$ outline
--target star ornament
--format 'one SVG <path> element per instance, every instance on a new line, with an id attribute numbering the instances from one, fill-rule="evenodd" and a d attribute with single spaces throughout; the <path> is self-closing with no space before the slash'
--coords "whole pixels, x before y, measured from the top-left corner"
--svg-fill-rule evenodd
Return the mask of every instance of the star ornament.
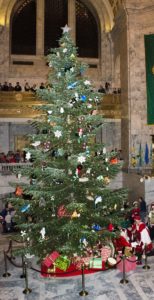
<path id="1" fill-rule="evenodd" d="M 69 28 L 67 24 L 63 27 L 60 28 L 63 30 L 63 33 L 67 33 L 71 30 L 70 27 Z"/>
<path id="2" fill-rule="evenodd" d="M 54 133 L 55 135 L 55 137 L 60 138 L 62 136 L 62 132 L 60 130 L 56 130 Z"/>
<path id="3" fill-rule="evenodd" d="M 84 156 L 79 156 L 78 158 L 78 162 L 82 164 L 83 163 L 86 161 L 86 157 Z"/>

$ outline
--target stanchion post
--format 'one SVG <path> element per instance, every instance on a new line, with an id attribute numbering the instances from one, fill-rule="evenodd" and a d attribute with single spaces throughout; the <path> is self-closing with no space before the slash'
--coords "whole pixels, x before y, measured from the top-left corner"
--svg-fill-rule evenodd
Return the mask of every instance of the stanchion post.
<path id="1" fill-rule="evenodd" d="M 25 269 L 24 256 L 22 254 L 22 275 L 21 273 L 20 278 L 25 278 L 26 277 L 25 273 Z"/>
<path id="2" fill-rule="evenodd" d="M 123 268 L 123 277 L 120 281 L 121 284 L 127 284 L 129 282 L 126 278 L 125 264 L 126 256 L 124 255 L 122 256 Z"/>
<path id="3" fill-rule="evenodd" d="M 12 243 L 12 239 L 10 242 L 10 249 L 11 259 L 15 259 L 15 257 L 13 255 L 13 250 Z"/>
<path id="4" fill-rule="evenodd" d="M 12 275 L 8 272 L 7 268 L 8 270 L 7 265 L 7 256 L 5 250 L 4 253 L 4 260 L 5 274 L 4 272 L 3 277 L 9 277 Z"/>
<path id="5" fill-rule="evenodd" d="M 150 269 L 150 267 L 147 262 L 147 258 L 146 245 L 145 246 L 144 250 L 145 258 L 145 266 L 144 264 L 143 269 L 147 269 L 146 270 Z"/>
<path id="6" fill-rule="evenodd" d="M 24 265 L 25 275 L 25 286 L 26 286 L 24 290 L 23 291 L 24 294 L 28 294 L 32 292 L 32 291 L 28 286 L 28 274 L 27 267 L 27 263 L 28 262 L 24 261 Z"/>
<path id="7" fill-rule="evenodd" d="M 84 271 L 85 267 L 83 263 L 81 270 L 82 272 L 82 289 L 80 293 L 78 294 L 81 296 L 87 296 L 88 294 L 88 293 L 85 289 L 85 275 Z"/>

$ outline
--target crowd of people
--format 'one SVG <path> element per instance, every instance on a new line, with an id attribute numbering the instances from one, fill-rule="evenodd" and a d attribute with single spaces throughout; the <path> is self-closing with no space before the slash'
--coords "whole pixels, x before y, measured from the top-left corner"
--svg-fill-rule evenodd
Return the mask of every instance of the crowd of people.
<path id="1" fill-rule="evenodd" d="M 10 151 L 9 150 L 7 154 L 6 154 L 3 152 L 0 153 L 0 163 L 15 163 L 26 162 L 26 155 L 25 151 L 21 151 L 17 150 L 16 152 Z"/>
<path id="2" fill-rule="evenodd" d="M 119 88 L 112 88 L 110 83 L 108 81 L 107 83 L 106 81 L 105 86 L 101 85 L 100 86 L 98 89 L 99 94 L 100 93 L 107 94 L 120 94 L 121 93 L 121 89 Z"/>
<path id="3" fill-rule="evenodd" d="M 7 83 L 9 82 L 5 81 L 4 84 L 0 83 L 0 91 L 9 92 L 14 91 L 19 92 L 23 91 L 28 92 L 36 92 L 37 88 L 42 89 L 46 88 L 46 84 L 42 82 L 41 83 L 37 85 L 38 84 L 34 84 L 30 85 L 27 81 L 23 86 L 19 83 L 21 82 L 16 82 L 16 84 L 14 85 L 11 83 Z"/>
<path id="4" fill-rule="evenodd" d="M 152 251 L 153 247 L 154 237 L 154 202 L 150 204 L 149 208 L 148 209 L 146 203 L 143 197 L 139 197 L 138 201 L 134 201 L 132 210 L 129 211 L 124 222 L 123 226 L 120 227 L 120 235 L 116 242 L 116 247 L 120 249 L 127 247 L 132 250 L 134 254 L 138 257 L 138 264 L 142 264 L 142 256 Z M 126 204 L 126 209 L 128 208 Z"/>
<path id="5" fill-rule="evenodd" d="M 22 91 L 27 92 L 34 92 L 34 94 L 37 90 L 38 89 L 44 89 L 49 87 L 49 84 L 47 83 L 42 82 L 39 84 L 33 83 L 32 85 L 28 82 L 26 81 L 22 86 L 19 81 L 14 85 L 11 83 L 6 81 L 2 84 L 1 82 L 0 85 L 0 91 L 9 92 L 13 91 L 20 92 Z M 104 86 L 102 85 L 101 84 L 97 91 L 100 93 L 107 94 L 119 94 L 121 93 L 121 89 L 119 88 L 112 88 L 110 83 L 108 82 L 106 82 Z"/>

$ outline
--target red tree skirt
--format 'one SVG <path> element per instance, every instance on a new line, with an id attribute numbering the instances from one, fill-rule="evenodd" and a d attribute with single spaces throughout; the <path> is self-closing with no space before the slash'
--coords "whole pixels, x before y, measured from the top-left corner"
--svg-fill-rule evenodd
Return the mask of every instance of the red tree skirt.
<path id="1" fill-rule="evenodd" d="M 41 276 L 46 277 L 54 277 L 52 276 L 61 277 L 65 277 L 81 275 L 81 270 L 76 269 L 76 265 L 72 264 L 69 267 L 66 271 L 63 271 L 57 268 L 56 267 L 55 272 L 53 272 L 49 271 L 54 267 L 49 268 L 42 264 L 41 267 Z M 94 272 L 105 271 L 106 269 L 105 264 L 106 263 L 102 262 L 102 268 L 96 269 L 90 268 L 92 269 L 85 269 L 84 272 L 85 274 L 96 273 Z"/>

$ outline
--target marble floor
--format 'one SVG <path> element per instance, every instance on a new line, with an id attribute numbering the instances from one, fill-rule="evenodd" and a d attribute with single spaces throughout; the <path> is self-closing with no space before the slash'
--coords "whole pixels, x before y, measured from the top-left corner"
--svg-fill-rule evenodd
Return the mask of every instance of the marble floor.
<path id="1" fill-rule="evenodd" d="M 22 269 L 13 266 L 12 264 L 8 263 L 8 270 L 12 276 L 6 278 L 2 276 L 5 273 L 3 255 L 3 248 L 7 249 L 9 237 L 0 235 L 0 252 L 1 250 L 0 259 L 0 300 L 72 300 L 82 299 L 91 300 L 154 300 L 154 256 L 148 257 L 148 263 L 150 266 L 150 270 L 144 270 L 141 266 L 137 266 L 136 271 L 129 272 L 126 276 L 129 282 L 126 284 L 121 284 L 122 275 L 118 270 L 114 269 L 104 272 L 100 272 L 93 274 L 85 275 L 85 285 L 88 295 L 83 297 L 78 294 L 82 289 L 82 285 L 81 276 L 65 278 L 42 278 L 38 272 L 28 269 L 28 287 L 32 290 L 31 293 L 25 295 L 23 292 L 26 286 L 25 283 L 25 279 L 21 279 Z"/>

